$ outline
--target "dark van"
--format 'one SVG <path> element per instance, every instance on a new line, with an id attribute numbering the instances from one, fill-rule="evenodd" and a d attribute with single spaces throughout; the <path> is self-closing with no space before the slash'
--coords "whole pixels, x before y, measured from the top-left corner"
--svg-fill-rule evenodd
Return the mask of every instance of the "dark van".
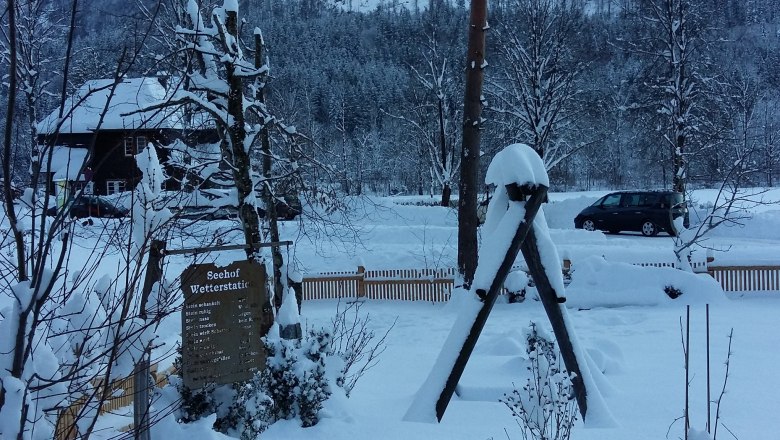
<path id="1" fill-rule="evenodd" d="M 576 228 L 591 230 L 600 230 L 616 233 L 623 231 L 637 231 L 646 236 L 654 236 L 660 231 L 664 231 L 673 236 L 676 235 L 672 220 L 682 216 L 684 220 L 684 226 L 688 228 L 688 211 L 681 193 L 669 191 L 626 191 L 607 194 L 578 214 L 574 220 Z"/>

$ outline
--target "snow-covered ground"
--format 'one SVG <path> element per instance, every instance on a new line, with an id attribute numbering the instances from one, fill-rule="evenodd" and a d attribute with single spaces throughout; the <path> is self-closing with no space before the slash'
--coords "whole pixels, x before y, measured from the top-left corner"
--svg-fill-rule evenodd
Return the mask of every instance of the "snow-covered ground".
<path id="1" fill-rule="evenodd" d="M 607 191 L 582 193 L 552 194 L 544 211 L 560 256 L 572 259 L 575 275 L 567 291 L 570 319 L 582 344 L 604 377 L 600 387 L 613 426 L 578 422 L 571 438 L 604 440 L 681 438 L 685 390 L 684 359 L 681 338 L 681 319 L 691 303 L 691 425 L 700 431 L 706 427 L 705 303 L 710 303 L 712 399 L 717 400 L 723 387 L 729 330 L 734 329 L 733 348 L 728 379 L 720 407 L 719 438 L 730 437 L 725 427 L 741 439 L 780 439 L 779 399 L 780 377 L 774 372 L 780 360 L 780 335 L 776 330 L 780 294 L 724 295 L 706 275 L 687 275 L 672 269 L 639 268 L 623 263 L 674 261 L 670 236 L 646 237 L 636 234 L 609 235 L 572 229 L 574 215 Z M 327 402 L 320 424 L 303 430 L 295 420 L 276 423 L 261 437 L 267 439 L 355 439 L 521 439 L 521 432 L 500 397 L 523 383 L 525 373 L 523 332 L 532 320 L 548 328 L 547 317 L 537 300 L 512 305 L 500 300 L 493 310 L 454 397 L 441 423 L 404 422 L 404 416 L 435 362 L 458 314 L 453 304 L 366 302 L 362 310 L 370 314 L 372 328 L 381 335 L 394 324 L 378 366 L 366 372 L 349 399 L 336 397 Z M 315 229 L 306 222 L 283 222 L 282 237 L 296 242 L 285 254 L 303 274 L 326 271 L 385 268 L 453 267 L 456 259 L 457 225 L 455 209 L 416 205 L 426 197 L 398 197 L 355 201 L 354 228 L 341 236 L 350 240 L 329 240 L 323 235 L 311 236 Z M 715 261 L 780 264 L 780 204 L 758 207 L 743 226 L 715 230 L 709 243 L 722 251 L 714 253 Z M 333 300 L 305 302 L 301 318 L 308 327 L 328 326 L 338 304 Z M 81 265 L 99 236 L 101 221 L 91 226 L 77 225 L 72 261 Z M 189 246 L 230 227 L 229 221 L 197 223 L 188 229 L 192 236 L 169 242 L 169 248 Z M 205 430 L 205 421 L 183 429 L 160 424 L 152 438 L 222 438 Z M 179 338 L 180 322 L 175 315 L 156 331 L 160 340 L 170 347 Z M 194 259 L 171 255 L 165 273 L 174 278 Z M 676 301 L 668 298 L 662 289 L 672 282 L 686 293 Z M 118 253 L 106 255 L 97 270 L 112 273 Z M 218 254 L 218 263 L 227 263 L 242 256 L 240 252 Z M 709 191 L 694 194 L 700 205 L 706 205 Z M 780 200 L 780 189 L 764 195 L 767 200 Z M 122 426 L 122 422 L 106 418 L 103 425 Z M 100 246 L 116 246 L 117 242 L 101 241 Z M 117 220 L 104 220 L 112 226 Z"/>
<path id="2" fill-rule="evenodd" d="M 673 261 L 671 238 L 663 235 L 649 238 L 636 234 L 609 235 L 573 229 L 573 216 L 606 192 L 552 194 L 545 209 L 552 237 L 562 257 L 572 258 L 576 276 L 567 291 L 570 315 L 581 342 L 603 373 L 602 393 L 614 426 L 597 428 L 578 421 L 572 439 L 652 439 L 681 437 L 685 382 L 680 320 L 685 314 L 685 304 L 691 304 L 691 428 L 706 429 L 705 303 L 710 303 L 712 399 L 717 399 L 723 387 L 729 330 L 734 328 L 733 354 L 726 391 L 721 403 L 719 436 L 729 436 L 723 425 L 739 438 L 776 439 L 780 433 L 780 420 L 772 416 L 780 407 L 780 378 L 772 372 L 779 359 L 780 335 L 772 330 L 780 307 L 780 295 L 750 294 L 725 296 L 706 275 L 688 276 L 672 269 L 639 268 L 622 263 Z M 376 332 L 383 333 L 397 318 L 378 366 L 367 373 L 349 399 L 334 399 L 327 404 L 323 420 L 313 428 L 301 429 L 295 420 L 275 424 L 262 437 L 272 439 L 306 438 L 453 439 L 523 438 L 508 409 L 497 400 L 524 379 L 523 332 L 531 320 L 549 326 L 540 303 L 530 300 L 520 304 L 498 303 L 490 317 L 450 407 L 440 424 L 404 421 L 404 416 L 430 371 L 457 317 L 456 308 L 446 304 L 374 302 L 364 304 Z M 353 270 L 360 264 L 368 268 L 452 267 L 456 257 L 456 210 L 434 206 L 417 206 L 425 197 L 377 198 L 361 204 L 355 222 L 358 240 L 346 243 L 301 237 L 298 222 L 283 222 L 283 236 L 297 242 L 288 255 L 296 258 L 300 272 Z M 743 226 L 717 229 L 711 239 L 716 261 L 746 261 L 765 264 L 780 264 L 780 210 L 777 204 L 760 207 Z M 304 303 L 303 319 L 308 326 L 328 326 L 337 306 L 335 300 Z M 689 292 L 673 302 L 662 291 L 671 282 Z M 695 194 L 699 204 L 706 205 L 710 191 Z M 767 200 L 780 200 L 780 190 L 764 195 Z"/>

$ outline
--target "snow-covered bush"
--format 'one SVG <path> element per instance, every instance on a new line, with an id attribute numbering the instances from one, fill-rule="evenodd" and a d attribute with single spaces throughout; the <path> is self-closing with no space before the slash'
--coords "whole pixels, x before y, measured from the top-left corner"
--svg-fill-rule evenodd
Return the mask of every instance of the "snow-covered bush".
<path id="1" fill-rule="evenodd" d="M 521 429 L 524 440 L 565 440 L 570 438 L 572 428 L 577 417 L 577 408 L 570 375 L 564 368 L 553 339 L 541 331 L 533 321 L 526 333 L 526 351 L 528 358 L 528 378 L 522 389 L 515 389 L 501 400 L 511 411 Z"/>
<path id="2" fill-rule="evenodd" d="M 231 404 L 216 408 L 218 416 L 214 426 L 217 430 L 233 437 L 243 440 L 253 440 L 266 429 L 273 420 L 270 415 L 273 407 L 273 401 L 263 390 L 264 385 L 263 374 L 256 374 L 251 381 L 234 384 L 232 392 L 222 394 L 229 397 Z"/>
<path id="3" fill-rule="evenodd" d="M 264 387 L 274 403 L 272 413 L 274 421 L 299 417 L 303 427 L 314 426 L 319 420 L 318 414 L 324 402 L 331 394 L 331 388 L 326 377 L 325 370 L 332 337 L 327 331 L 310 331 L 300 340 L 271 339 L 265 341 L 268 357 L 266 368 L 262 375 Z M 342 381 L 337 379 L 337 384 Z"/>
<path id="4" fill-rule="evenodd" d="M 340 377 L 341 361 L 334 362 L 335 374 L 327 374 L 331 339 L 331 334 L 324 330 L 309 330 L 301 340 L 288 340 L 268 335 L 265 341 L 267 354 L 266 367 L 249 381 L 221 387 L 209 386 L 200 390 L 192 390 L 186 387 L 177 378 L 171 381 L 180 394 L 181 401 L 176 420 L 185 423 L 196 421 L 208 415 L 216 413 L 214 429 L 228 435 L 245 440 L 253 439 L 278 420 L 300 419 L 302 427 L 315 426 L 319 420 L 319 413 L 332 391 L 331 381 L 335 387 L 344 382 Z"/>
<path id="5" fill-rule="evenodd" d="M 344 307 L 338 306 L 336 314 L 332 320 L 332 330 L 308 329 L 301 339 L 283 339 L 273 330 L 264 340 L 267 355 L 265 368 L 256 374 L 251 381 L 218 387 L 211 386 L 200 390 L 191 390 L 183 386 L 180 379 L 173 377 L 170 382 L 177 390 L 181 402 L 176 417 L 178 422 L 189 423 L 216 413 L 214 429 L 230 436 L 243 439 L 253 439 L 276 421 L 298 419 L 303 427 L 316 426 L 325 401 L 335 392 L 343 392 L 347 397 L 365 371 L 375 365 L 385 348 L 385 340 L 392 326 L 379 339 L 369 327 L 369 316 L 360 312 L 360 302 L 353 302 Z M 182 369 L 179 359 L 174 363 L 178 375 Z"/>
<path id="6" fill-rule="evenodd" d="M 186 386 L 179 380 L 175 383 L 180 395 L 180 406 L 178 410 L 177 419 L 184 423 L 188 423 L 196 421 L 207 415 L 214 413 L 216 409 L 216 403 L 213 397 L 213 386 L 210 385 L 200 389 L 193 390 Z"/>

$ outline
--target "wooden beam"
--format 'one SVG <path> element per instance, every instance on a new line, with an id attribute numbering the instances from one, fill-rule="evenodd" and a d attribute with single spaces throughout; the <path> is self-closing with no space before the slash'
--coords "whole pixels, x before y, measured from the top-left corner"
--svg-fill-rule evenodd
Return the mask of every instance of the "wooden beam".
<path id="1" fill-rule="evenodd" d="M 436 404 L 436 419 L 441 420 L 465 368 L 497 297 L 501 291 L 505 280 L 512 266 L 529 231 L 532 227 L 533 221 L 541 205 L 546 199 L 547 187 L 541 186 L 531 187 L 527 186 L 515 188 L 518 192 L 513 189 L 511 194 L 529 194 L 530 196 L 525 204 L 525 213 L 524 220 L 519 226 L 512 240 L 505 256 L 488 291 L 479 288 L 476 293 L 481 299 L 483 304 L 459 353 L 456 361 Z"/>
<path id="2" fill-rule="evenodd" d="M 521 249 L 540 298 L 551 324 L 567 370 L 575 375 L 571 380 L 579 409 L 584 420 L 587 409 L 586 389 L 583 379 L 561 308 L 565 301 L 565 297 L 560 297 L 552 286 L 542 262 L 538 247 L 536 232 L 531 226 L 526 238 L 522 244 Z M 559 271 L 555 276 L 563 276 Z"/>
<path id="3" fill-rule="evenodd" d="M 229 245 L 206 247 L 181 249 L 173 250 L 165 250 L 163 255 L 172 255 L 193 254 L 210 252 L 215 251 L 238 250 L 244 250 L 249 248 L 250 244 L 239 244 L 237 245 Z M 277 241 L 279 242 L 259 243 L 254 243 L 251 247 L 256 249 L 268 247 L 277 247 L 285 245 L 291 245 L 293 241 Z"/>

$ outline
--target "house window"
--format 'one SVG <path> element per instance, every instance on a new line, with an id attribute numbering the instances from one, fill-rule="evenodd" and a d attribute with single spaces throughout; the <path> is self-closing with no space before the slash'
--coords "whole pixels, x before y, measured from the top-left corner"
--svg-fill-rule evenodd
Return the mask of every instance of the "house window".
<path id="1" fill-rule="evenodd" d="M 140 136 L 136 137 L 136 154 L 137 154 L 144 150 L 147 146 L 147 138 L 144 136 Z"/>
<path id="2" fill-rule="evenodd" d="M 94 182 L 90 181 L 91 182 L 79 181 L 75 181 L 72 185 L 72 190 L 75 194 L 75 192 L 82 191 L 86 195 L 90 195 L 94 194 Z"/>
<path id="3" fill-rule="evenodd" d="M 134 138 L 132 137 L 128 137 L 124 138 L 124 152 L 125 156 L 133 156 L 136 154 L 135 151 L 135 147 Z"/>
<path id="4" fill-rule="evenodd" d="M 136 155 L 145 148 L 146 148 L 148 140 L 147 140 L 146 136 L 141 136 L 133 137 L 129 136 L 124 138 L 124 152 L 125 156 L 134 156 Z"/>
<path id="5" fill-rule="evenodd" d="M 125 180 L 106 180 L 106 191 L 107 195 L 109 195 L 125 191 Z"/>

